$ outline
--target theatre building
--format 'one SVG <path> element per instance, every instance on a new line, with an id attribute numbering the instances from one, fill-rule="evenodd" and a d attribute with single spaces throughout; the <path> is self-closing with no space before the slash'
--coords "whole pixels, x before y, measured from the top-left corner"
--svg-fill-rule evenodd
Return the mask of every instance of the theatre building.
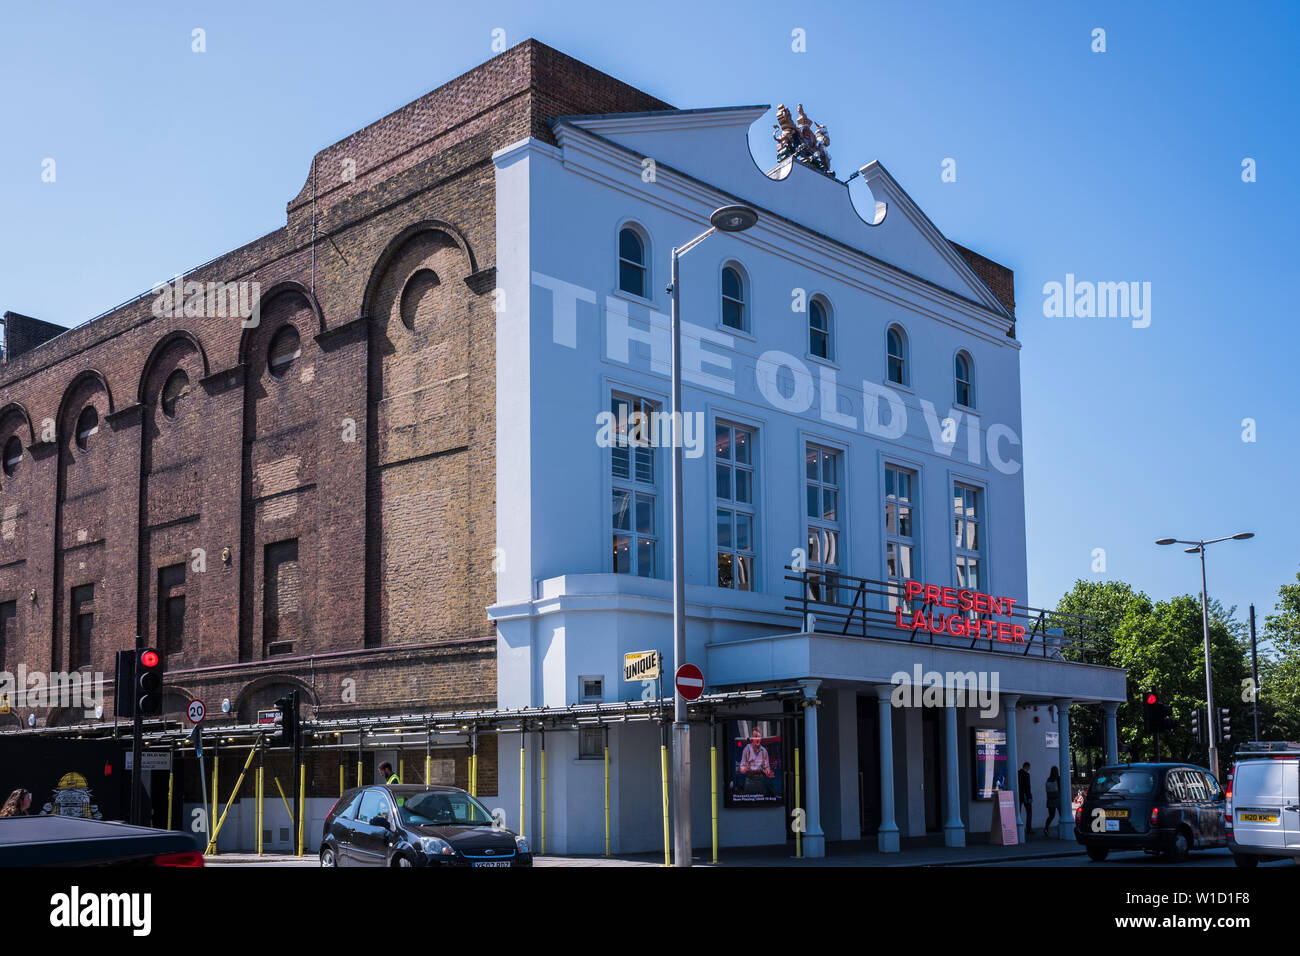
<path id="1" fill-rule="evenodd" d="M 494 153 L 497 194 L 497 286 L 505 304 L 497 325 L 497 602 L 488 610 L 498 632 L 498 707 L 584 707 L 657 698 L 658 685 L 639 679 L 649 650 L 661 653 L 672 689 L 671 450 L 661 415 L 670 409 L 670 265 L 673 251 L 708 229 L 713 210 L 740 203 L 758 213 L 751 229 L 715 233 L 680 258 L 687 660 L 703 670 L 706 696 L 692 708 L 692 842 L 728 846 L 781 843 L 803 810 L 802 851 L 818 855 L 827 840 L 865 840 L 888 852 L 910 837 L 962 844 L 988 838 L 997 788 L 1014 788 L 1017 764 L 1030 761 L 1038 828 L 1045 822 L 1045 778 L 1054 763 L 1067 781 L 1070 708 L 1102 707 L 1113 755 L 1115 706 L 1126 697 L 1124 672 L 1087 663 L 1090 627 L 1028 606 L 1019 359 L 1011 271 L 945 237 L 881 163 L 831 163 L 826 132 L 795 103 L 777 108 L 777 141 L 755 155 L 748 133 L 770 125 L 770 105 L 559 116 L 547 137 L 524 138 Z M 522 743 L 531 833 L 544 822 L 553 852 L 601 852 L 605 844 L 604 745 L 610 746 L 610 837 L 615 853 L 663 848 L 659 723 L 592 719 L 575 733 L 529 732 Z M 503 758 L 501 793 L 516 791 L 520 764 Z M 519 734 L 502 734 L 502 754 L 519 747 Z M 956 693 L 921 693 L 935 681 Z"/>
<path id="2" fill-rule="evenodd" d="M 663 847 L 661 683 L 647 678 L 659 652 L 671 696 L 672 620 L 669 267 L 672 250 L 704 231 L 715 208 L 744 203 L 758 215 L 750 229 L 712 234 L 680 260 L 687 659 L 703 671 L 703 695 L 691 708 L 692 817 L 696 847 L 751 845 L 798 839 L 815 856 L 828 840 L 865 840 L 887 851 L 926 836 L 956 845 L 988 834 L 997 787 L 1014 787 L 1016 763 L 1031 761 L 1039 826 L 1048 764 L 1067 766 L 1070 707 L 1104 708 L 1111 752 L 1124 672 L 1088 663 L 1089 624 L 1033 610 L 1027 592 L 1019 369 L 1011 271 L 944 236 L 879 162 L 831 162 L 828 133 L 794 101 L 778 109 L 773 143 L 769 105 L 679 109 L 530 39 L 302 161 L 304 181 L 274 230 L 94 318 L 6 314 L 0 410 L 0 671 L 104 673 L 111 681 L 101 714 L 17 702 L 0 732 L 112 735 L 114 652 L 156 646 L 165 662 L 163 715 L 148 726 L 181 762 L 177 818 L 200 800 L 184 741 L 186 702 L 203 698 L 217 740 L 254 740 L 258 714 L 288 690 L 299 690 L 309 728 L 307 849 L 342 785 L 369 779 L 386 757 L 405 777 L 466 785 L 551 853 L 635 852 Z M 244 789 L 220 848 L 251 848 L 256 837 Z M 234 792 L 243 750 L 218 770 L 220 801 Z"/>

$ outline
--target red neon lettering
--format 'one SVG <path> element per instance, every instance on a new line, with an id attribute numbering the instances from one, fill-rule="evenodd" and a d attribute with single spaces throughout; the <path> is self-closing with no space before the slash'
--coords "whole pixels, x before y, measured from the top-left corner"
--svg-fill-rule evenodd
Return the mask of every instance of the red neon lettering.
<path id="1" fill-rule="evenodd" d="M 941 589 L 937 586 L 928 584 L 924 586 L 924 597 L 925 603 L 933 605 L 939 604 L 940 600 Z"/>
<path id="2" fill-rule="evenodd" d="M 988 600 L 988 596 L 979 592 L 975 592 L 973 596 L 973 608 L 978 613 L 986 613 L 989 611 Z"/>
<path id="3" fill-rule="evenodd" d="M 1016 643 L 1024 643 L 1024 639 L 1026 628 L 1020 625 L 1013 625 L 1012 630 L 1013 638 Z"/>
<path id="4" fill-rule="evenodd" d="M 941 590 L 941 600 L 942 606 L 949 608 L 956 608 L 956 592 L 954 588 L 950 587 L 943 587 Z"/>
<path id="5" fill-rule="evenodd" d="M 958 606 L 961 611 L 971 611 L 973 604 L 973 593 L 968 589 L 963 589 L 958 592 Z"/>
<path id="6" fill-rule="evenodd" d="M 924 586 L 921 582 L 913 580 L 908 580 L 905 585 L 906 599 L 911 600 L 921 595 Z"/>
<path id="7" fill-rule="evenodd" d="M 997 640 L 1001 642 L 1006 642 L 1011 639 L 1007 636 L 1010 632 L 1010 625 L 1006 622 L 997 622 Z"/>

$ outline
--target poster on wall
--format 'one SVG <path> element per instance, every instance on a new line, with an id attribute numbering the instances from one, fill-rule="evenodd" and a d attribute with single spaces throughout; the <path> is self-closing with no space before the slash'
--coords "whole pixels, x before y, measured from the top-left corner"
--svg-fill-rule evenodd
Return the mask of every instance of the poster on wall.
<path id="1" fill-rule="evenodd" d="M 782 753 L 783 749 L 781 721 L 751 720 L 732 720 L 724 722 L 725 744 L 725 761 L 723 771 L 725 775 L 724 806 L 728 808 L 784 806 Z"/>
<path id="2" fill-rule="evenodd" d="M 1006 731 L 989 728 L 972 728 L 974 761 L 972 778 L 974 790 L 974 798 L 978 800 L 993 800 L 997 790 L 1009 790 L 1007 775 Z"/>

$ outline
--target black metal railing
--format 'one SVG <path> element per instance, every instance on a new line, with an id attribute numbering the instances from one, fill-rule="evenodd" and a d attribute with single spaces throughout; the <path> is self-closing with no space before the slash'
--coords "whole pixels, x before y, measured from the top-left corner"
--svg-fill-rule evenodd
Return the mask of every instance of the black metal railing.
<path id="1" fill-rule="evenodd" d="M 908 600 L 901 582 L 871 579 L 825 570 L 807 570 L 786 566 L 785 580 L 798 586 L 796 593 L 786 593 L 786 610 L 801 614 L 801 630 L 844 636 L 872 637 L 1017 654 L 1081 662 L 1100 662 L 1105 638 L 1094 620 L 1085 616 L 1016 604 L 1007 615 L 988 612 L 961 612 L 947 607 L 934 607 L 918 598 Z M 960 614 L 963 621 L 981 621 L 977 633 L 962 635 L 909 627 L 915 611 L 923 611 L 928 619 L 932 614 Z M 1025 630 L 1020 638 L 987 634 L 982 622 L 999 621 L 1021 626 Z M 901 606 L 907 628 L 898 628 L 896 608 Z"/>

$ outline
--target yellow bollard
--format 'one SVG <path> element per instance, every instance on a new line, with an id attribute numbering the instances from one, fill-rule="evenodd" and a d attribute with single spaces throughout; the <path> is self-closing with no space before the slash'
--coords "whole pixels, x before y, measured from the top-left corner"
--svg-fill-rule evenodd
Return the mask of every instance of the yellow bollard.
<path id="1" fill-rule="evenodd" d="M 521 732 L 521 738 L 519 772 L 520 785 L 519 794 L 519 834 L 521 837 L 525 835 L 525 749 L 524 742 L 526 738 Z"/>
<path id="2" fill-rule="evenodd" d="M 209 819 L 209 832 L 216 824 L 218 797 L 219 761 L 219 756 L 216 743 L 214 740 L 213 753 L 212 796 L 212 804 L 211 815 Z M 215 842 L 213 840 L 212 851 L 212 855 L 216 855 Z"/>
<path id="3" fill-rule="evenodd" d="M 288 802 L 284 791 L 277 777 L 273 775 L 273 780 L 276 785 L 281 797 L 292 826 L 294 821 L 294 816 L 293 811 Z"/>
<path id="4" fill-rule="evenodd" d="M 710 761 L 711 769 L 711 807 L 712 829 L 712 861 L 715 865 L 718 861 L 718 811 L 717 786 L 718 774 L 716 736 L 711 733 Z"/>
<path id="5" fill-rule="evenodd" d="M 306 814 L 306 795 L 305 791 L 306 779 L 305 758 L 300 766 L 299 797 L 300 810 L 297 829 L 297 856 L 302 857 L 304 853 L 304 822 Z"/>
<path id="6" fill-rule="evenodd" d="M 207 848 L 205 852 L 208 855 L 216 855 L 217 838 L 230 808 L 238 794 L 249 767 L 256 752 L 257 747 L 251 747 L 247 760 L 237 780 L 231 795 L 224 808 L 212 834 Z"/>
<path id="7" fill-rule="evenodd" d="M 796 746 L 794 749 L 794 766 L 795 770 L 794 774 L 795 784 L 794 801 L 797 808 L 800 803 L 800 749 Z M 801 831 L 798 827 L 795 831 L 796 853 L 796 858 L 802 858 Z"/>
<path id="8" fill-rule="evenodd" d="M 404 757 L 399 752 L 398 777 L 399 784 L 405 782 L 404 763 Z"/>
<path id="9" fill-rule="evenodd" d="M 264 781 L 264 766 L 260 759 L 256 774 L 255 784 L 256 794 L 256 847 L 258 856 L 262 856 L 264 851 L 263 838 L 263 820 L 264 808 L 263 803 Z"/>
<path id="10" fill-rule="evenodd" d="M 339 758 L 339 781 L 340 797 L 343 795 L 346 789 L 345 782 L 345 762 L 343 754 L 340 753 Z"/>
<path id="11" fill-rule="evenodd" d="M 609 857 L 611 852 L 610 803 L 610 766 L 608 740 L 608 728 L 604 728 L 604 813 L 605 835 L 605 857 Z"/>
<path id="12" fill-rule="evenodd" d="M 545 736 L 544 731 L 541 735 L 540 758 L 540 806 L 541 848 L 540 852 L 544 855 L 546 851 L 546 759 Z"/>
<path id="13" fill-rule="evenodd" d="M 469 780 L 470 786 L 470 794 L 477 797 L 478 754 L 474 753 L 470 755 L 470 776 Z"/>
<path id="14" fill-rule="evenodd" d="M 362 754 L 358 753 L 357 778 L 357 787 L 361 787 L 363 784 L 363 764 L 364 762 Z"/>
<path id="15" fill-rule="evenodd" d="M 667 744 L 661 744 L 661 778 L 664 846 L 664 866 L 671 866 L 669 807 L 668 774 L 669 759 Z"/>
<path id="16" fill-rule="evenodd" d="M 174 777 L 174 769 L 169 772 L 168 789 L 167 812 L 167 820 L 166 829 L 172 829 L 173 811 Z M 175 755 L 173 752 L 173 763 L 175 759 Z"/>
<path id="17" fill-rule="evenodd" d="M 425 786 L 429 785 L 431 778 L 431 755 L 426 753 L 424 774 L 425 778 Z"/>

